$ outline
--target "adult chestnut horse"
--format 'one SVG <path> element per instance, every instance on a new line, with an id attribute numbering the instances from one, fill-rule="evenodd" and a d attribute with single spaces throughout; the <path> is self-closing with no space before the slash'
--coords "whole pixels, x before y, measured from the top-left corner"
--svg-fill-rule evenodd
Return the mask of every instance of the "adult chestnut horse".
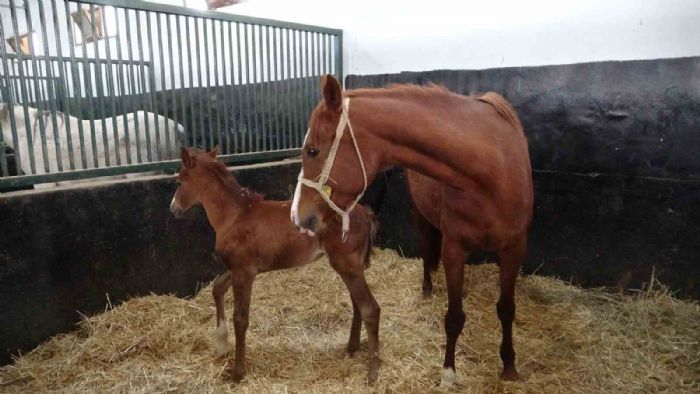
<path id="1" fill-rule="evenodd" d="M 368 336 L 368 346 L 370 353 L 368 378 L 370 382 L 376 380 L 379 366 L 378 349 L 379 307 L 365 281 L 364 268 L 368 265 L 372 242 L 376 229 L 376 221 L 371 211 L 360 208 L 353 212 L 351 219 L 351 235 L 344 243 L 340 236 L 340 224 L 331 222 L 314 237 L 301 234 L 289 220 L 290 202 L 264 200 L 258 195 L 240 186 L 224 165 L 216 159 L 216 148 L 208 153 L 181 148 L 182 167 L 178 177 L 178 187 L 169 208 L 177 217 L 196 204 L 202 204 L 209 221 L 216 233 L 215 253 L 229 270 L 215 280 L 213 288 L 217 317 L 217 351 L 221 356 L 229 351 L 223 297 L 228 289 L 233 285 L 234 297 L 235 358 L 231 374 L 236 382 L 245 375 L 245 341 L 253 281 L 258 273 L 302 266 L 327 253 L 332 266 L 341 277 L 349 290 L 353 307 L 353 316 L 347 350 L 349 356 L 359 349 L 361 321 L 364 321 Z"/>
<path id="2" fill-rule="evenodd" d="M 430 224 L 442 234 L 440 253 L 445 270 L 448 299 L 448 308 L 445 318 L 446 346 L 442 384 L 448 386 L 456 380 L 454 369 L 455 347 L 465 321 L 462 303 L 465 263 L 471 252 L 477 250 L 491 251 L 499 254 L 501 295 L 496 307 L 502 326 L 500 353 L 503 363 L 502 379 L 518 380 L 512 343 L 512 324 L 515 313 L 514 294 L 515 282 L 526 251 L 527 230 L 532 218 L 533 194 L 530 162 L 527 143 L 521 124 L 512 106 L 500 95 L 490 92 L 478 97 L 470 97 L 454 94 L 439 86 L 398 85 L 380 89 L 359 89 L 342 92 L 340 85 L 332 76 L 322 77 L 322 99 L 311 114 L 309 131 L 303 149 L 303 167 L 300 182 L 298 205 L 292 207 L 295 224 L 314 231 L 335 212 L 344 218 L 379 171 L 399 164 L 437 181 L 436 186 L 411 188 L 416 205 Z"/>

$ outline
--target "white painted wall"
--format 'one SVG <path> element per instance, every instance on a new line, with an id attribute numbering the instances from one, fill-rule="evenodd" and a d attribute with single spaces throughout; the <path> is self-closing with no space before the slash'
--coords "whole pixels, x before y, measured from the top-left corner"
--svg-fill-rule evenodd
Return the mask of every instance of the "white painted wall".
<path id="1" fill-rule="evenodd" d="M 700 0 L 462 0 L 248 0 L 220 11 L 339 28 L 345 30 L 345 74 L 369 74 L 440 69 L 478 69 L 498 67 L 558 64 L 611 60 L 649 59 L 700 55 Z"/>
<path id="2" fill-rule="evenodd" d="M 700 0 L 494 0 L 490 1 L 403 0 L 248 0 L 219 11 L 344 29 L 344 74 L 370 74 L 441 69 L 479 69 L 497 67 L 558 64 L 610 60 L 646 59 L 700 55 Z M 184 28 L 178 39 L 174 33 L 170 35 L 177 43 L 172 54 L 166 48 L 164 59 L 159 59 L 158 46 L 154 44 L 155 89 L 200 85 L 197 77 L 204 71 L 211 76 L 211 83 L 203 81 L 202 86 L 215 85 L 212 64 L 198 64 L 180 60 L 180 51 L 188 52 Z M 145 17 L 138 21 L 133 15 L 130 28 L 133 60 L 151 60 L 148 43 L 157 43 L 154 18 L 152 24 L 154 39 L 146 39 Z M 127 58 L 126 28 L 122 14 L 119 26 L 110 26 L 110 33 L 121 36 L 99 41 L 97 45 L 103 58 L 108 44 L 114 58 L 118 44 Z M 248 79 L 237 74 L 235 60 L 231 50 L 238 51 L 235 41 L 231 49 L 225 39 L 224 61 L 219 57 L 219 73 L 228 75 L 227 84 L 235 76 L 235 84 Z M 66 21 L 64 1 L 57 0 L 63 57 L 69 55 L 70 42 L 65 31 Z M 57 55 L 50 1 L 43 1 L 47 22 L 49 54 Z M 36 54 L 43 55 L 37 2 L 29 0 L 35 33 Z M 157 2 L 206 9 L 206 0 L 151 0 Z M 9 9 L 2 7 L 0 13 L 5 35 L 14 34 Z M 189 48 L 195 54 L 198 47 L 204 59 L 204 47 L 200 30 L 200 42 L 192 41 Z M 139 30 L 144 39 L 144 55 L 139 55 L 136 45 Z M 26 31 L 24 13 L 20 9 L 18 21 L 20 34 Z M 94 57 L 95 45 L 90 43 L 86 48 L 88 58 Z M 74 50 L 77 57 L 82 56 L 82 46 L 75 46 Z M 176 78 L 174 84 L 170 82 L 171 63 Z M 195 78 L 191 83 L 187 80 L 191 69 Z M 161 68 L 165 74 L 165 83 L 160 82 Z M 179 79 L 181 69 L 186 80 L 183 84 Z M 214 44 L 210 41 L 210 60 Z M 261 62 L 258 58 L 258 70 L 262 71 Z"/>

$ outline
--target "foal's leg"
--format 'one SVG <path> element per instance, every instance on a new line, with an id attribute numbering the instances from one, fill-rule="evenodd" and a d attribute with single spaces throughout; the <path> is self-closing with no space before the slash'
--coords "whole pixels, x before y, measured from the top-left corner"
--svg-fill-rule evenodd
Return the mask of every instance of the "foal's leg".
<path id="1" fill-rule="evenodd" d="M 347 345 L 346 352 L 349 357 L 353 357 L 354 353 L 359 349 L 360 341 L 360 336 L 361 326 L 362 320 L 359 307 L 358 307 L 356 302 L 352 299 L 353 315 L 352 321 L 349 340 Z"/>
<path id="2" fill-rule="evenodd" d="M 515 366 L 515 354 L 512 342 L 512 325 L 515 315 L 515 310 L 514 293 L 517 276 L 524 259 L 526 250 L 526 237 L 524 236 L 515 242 L 515 244 L 500 252 L 500 271 L 499 278 L 501 294 L 497 305 L 497 311 L 502 327 L 502 340 L 500 348 L 500 355 L 503 362 L 503 370 L 500 377 L 505 380 L 519 380 L 519 375 Z"/>
<path id="3" fill-rule="evenodd" d="M 414 221 L 418 231 L 419 241 L 419 248 L 423 263 L 424 272 L 422 289 L 424 298 L 431 298 L 433 287 L 431 277 L 431 273 L 436 271 L 440 260 L 442 236 L 441 232 L 431 224 L 414 208 Z"/>
<path id="4" fill-rule="evenodd" d="M 331 265 L 334 269 L 341 277 L 349 291 L 352 298 L 357 305 L 368 335 L 369 365 L 367 379 L 369 384 L 376 381 L 378 377 L 378 372 L 381 361 L 379 357 L 379 346 L 378 341 L 380 314 L 380 307 L 373 296 L 364 276 L 364 262 L 357 252 L 350 256 L 344 256 L 341 258 L 330 258 Z"/>
<path id="5" fill-rule="evenodd" d="M 231 351 L 232 347 L 228 342 L 228 331 L 226 321 L 224 305 L 224 298 L 226 293 L 233 283 L 231 273 L 228 269 L 226 272 L 215 279 L 212 290 L 213 297 L 215 301 L 217 322 L 217 328 L 215 332 L 215 345 L 218 357 L 222 357 Z"/>
<path id="6" fill-rule="evenodd" d="M 233 370 L 231 372 L 232 379 L 237 382 L 241 380 L 245 374 L 245 337 L 249 322 L 249 310 L 253 283 L 256 273 L 239 270 L 233 276 L 234 302 L 234 318 L 235 340 L 235 357 Z"/>
<path id="7" fill-rule="evenodd" d="M 448 308 L 445 318 L 446 347 L 444 364 L 441 379 L 441 387 L 450 387 L 456 382 L 455 365 L 455 349 L 458 338 L 462 331 L 465 321 L 465 315 L 462 307 L 462 303 L 464 276 L 464 269 L 468 254 L 462 247 L 458 241 L 444 239 L 442 245 L 442 259 L 445 272 L 448 297 Z"/>

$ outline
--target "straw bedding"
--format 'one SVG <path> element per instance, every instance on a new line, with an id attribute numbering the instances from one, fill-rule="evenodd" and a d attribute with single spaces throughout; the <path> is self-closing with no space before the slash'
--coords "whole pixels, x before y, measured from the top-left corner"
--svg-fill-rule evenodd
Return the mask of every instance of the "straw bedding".
<path id="1" fill-rule="evenodd" d="M 366 360 L 364 328 L 362 349 L 352 360 L 343 356 L 351 318 L 351 306 L 344 285 L 324 260 L 303 268 L 260 275 L 255 283 L 248 340 L 248 375 L 239 385 L 226 378 L 224 360 L 216 358 L 212 338 L 215 325 L 213 302 L 209 287 L 190 300 L 154 295 L 134 299 L 83 321 L 73 333 L 58 335 L 16 361 L 13 365 L 0 368 L 0 392 L 229 392 L 437 392 L 444 349 L 443 316 L 447 306 L 443 274 L 435 275 L 435 296 L 423 301 L 420 286 L 422 267 L 418 260 L 405 259 L 390 251 L 377 251 L 367 272 L 368 280 L 382 309 L 380 335 L 382 364 L 379 381 L 372 387 L 365 386 Z M 622 296 L 599 290 L 585 290 L 554 279 L 537 276 L 521 276 L 517 289 L 517 315 L 514 338 L 522 382 L 503 382 L 498 379 L 500 327 L 494 307 L 498 294 L 496 265 L 467 266 L 465 305 L 468 322 L 458 344 L 457 361 L 458 384 L 452 390 L 462 392 L 579 392 L 583 393 L 644 392 L 698 392 L 700 388 L 700 310 L 697 304 L 674 300 L 667 292 L 652 289 L 634 296 Z"/>

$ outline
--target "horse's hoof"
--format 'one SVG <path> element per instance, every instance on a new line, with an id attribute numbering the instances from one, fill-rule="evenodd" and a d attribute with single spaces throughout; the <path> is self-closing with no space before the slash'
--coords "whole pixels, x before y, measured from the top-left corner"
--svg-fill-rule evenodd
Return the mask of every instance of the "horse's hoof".
<path id="1" fill-rule="evenodd" d="M 375 383 L 378 379 L 378 367 L 377 369 L 371 370 L 368 373 L 367 377 L 367 381 L 368 385 L 371 385 Z"/>
<path id="2" fill-rule="evenodd" d="M 453 386 L 456 382 L 456 375 L 454 369 L 450 368 L 443 368 L 442 372 L 441 373 L 441 379 L 440 388 L 444 388 L 445 389 L 453 387 Z"/>
<path id="3" fill-rule="evenodd" d="M 500 376 L 502 380 L 507 381 L 516 381 L 520 380 L 520 377 L 518 373 L 515 368 L 512 368 L 508 369 L 504 369 Z"/>
<path id="4" fill-rule="evenodd" d="M 235 367 L 228 370 L 229 374 L 231 378 L 235 383 L 239 383 L 243 378 L 245 375 L 245 369 L 243 368 Z"/>

